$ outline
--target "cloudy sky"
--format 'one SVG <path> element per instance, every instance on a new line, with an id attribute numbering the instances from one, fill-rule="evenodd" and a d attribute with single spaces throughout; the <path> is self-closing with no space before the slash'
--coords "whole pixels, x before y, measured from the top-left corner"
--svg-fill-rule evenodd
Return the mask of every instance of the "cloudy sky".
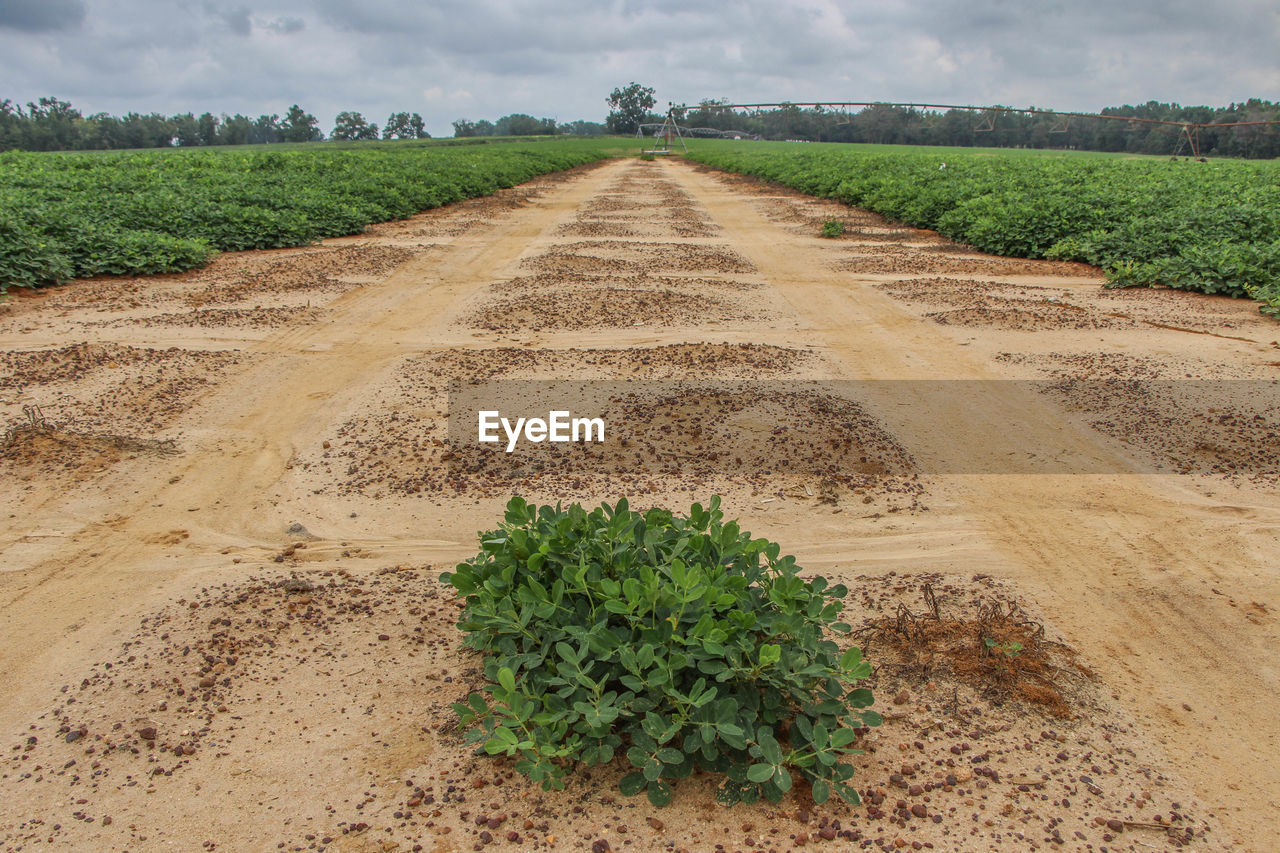
<path id="1" fill-rule="evenodd" d="M 560 119 L 603 120 L 608 92 L 633 80 L 655 87 L 660 104 L 726 97 L 738 101 L 873 100 L 1016 105 L 1092 111 L 1105 106 L 1154 100 L 1220 105 L 1254 96 L 1280 100 L 1280 4 L 1273 0 L 772 0 L 593 0 L 4 0 L 0 0 L 0 97 L 24 102 L 46 94 L 68 99 L 83 112 L 282 113 L 295 101 L 317 116 L 327 131 L 337 111 L 350 108 L 381 124 L 392 110 L 418 111 L 434 135 L 450 135 L 453 118 L 490 119 L 516 111 Z"/>

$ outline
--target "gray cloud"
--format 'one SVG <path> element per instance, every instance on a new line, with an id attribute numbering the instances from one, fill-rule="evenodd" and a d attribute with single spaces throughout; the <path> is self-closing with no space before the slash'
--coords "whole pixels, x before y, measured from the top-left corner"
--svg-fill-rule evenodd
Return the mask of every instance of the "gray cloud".
<path id="1" fill-rule="evenodd" d="M 25 32 L 54 32 L 78 27 L 87 15 L 84 0 L 0 0 L 0 27 Z"/>
<path id="2" fill-rule="evenodd" d="M 220 10 L 216 13 L 234 34 L 243 37 L 251 36 L 252 24 L 249 8 L 241 6 L 231 9 Z"/>
<path id="3" fill-rule="evenodd" d="M 746 102 L 789 100 L 898 100 L 1091 109 L 1152 99 L 1217 104 L 1280 92 L 1280 8 L 1270 0 L 1221 0 L 1210 9 L 1198 0 L 972 0 L 963 4 L 933 0 L 604 0 L 587 4 L 565 0 L 361 0 L 187 0 L 93 0 L 0 0 L 0 96 L 24 100 L 51 93 L 70 100 L 85 112 L 112 111 L 279 113 L 296 101 L 328 126 L 339 110 L 353 109 L 380 123 L 393 110 L 418 110 L 438 135 L 457 117 L 490 118 L 517 111 L 563 119 L 603 119 L 608 91 L 634 80 L 656 87 L 659 104 L 723 97 Z"/>
<path id="4" fill-rule="evenodd" d="M 293 34 L 298 33 L 304 30 L 306 26 L 305 20 L 299 17 L 285 16 L 281 16 L 270 21 L 264 26 L 271 31 L 283 34 Z"/>

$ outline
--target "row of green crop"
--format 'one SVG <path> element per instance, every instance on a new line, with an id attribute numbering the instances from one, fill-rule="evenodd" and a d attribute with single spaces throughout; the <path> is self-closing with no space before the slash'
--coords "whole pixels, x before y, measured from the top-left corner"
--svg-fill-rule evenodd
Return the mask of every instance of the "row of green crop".
<path id="1" fill-rule="evenodd" d="M 616 142 L 597 140 L 560 140 L 461 147 L 398 145 L 334 150 L 319 146 L 282 151 L 189 150 L 150 152 L 51 154 L 12 152 L 0 154 L 0 294 L 10 286 L 33 287 L 101 274 L 137 274 L 181 271 L 201 264 L 218 251 L 303 245 L 327 237 L 357 233 L 371 223 L 403 218 L 447 203 L 493 193 L 543 174 L 602 159 Z"/>
<path id="2" fill-rule="evenodd" d="M 1113 286 L 1161 286 L 1260 299 L 1263 312 L 1280 316 L 1280 164 L 1231 161 L 1203 162 L 1089 157 L 1022 157 L 999 154 L 906 148 L 891 152 L 857 146 L 732 142 L 695 142 L 688 157 L 715 167 L 775 181 L 812 195 L 834 198 L 997 254 L 1084 262 L 1103 268 Z"/>

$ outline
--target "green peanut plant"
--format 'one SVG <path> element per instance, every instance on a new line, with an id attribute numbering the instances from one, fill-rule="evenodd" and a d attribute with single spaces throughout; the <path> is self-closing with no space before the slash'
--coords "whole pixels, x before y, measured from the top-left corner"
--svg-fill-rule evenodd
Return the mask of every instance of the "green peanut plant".
<path id="1" fill-rule="evenodd" d="M 716 797 L 723 804 L 781 801 L 798 777 L 810 783 L 814 801 L 824 802 L 834 793 L 855 804 L 859 795 L 850 783 L 854 768 L 840 759 L 855 753 L 860 730 L 880 723 L 870 690 L 856 685 L 872 673 L 857 647 L 842 652 L 826 634 L 851 631 L 839 618 L 846 587 L 802 578 L 792 556 L 780 556 L 779 545 L 743 532 L 735 521 L 724 523 L 718 496 L 681 516 L 664 509 L 633 512 L 625 499 L 587 511 L 581 505 L 535 507 L 517 496 L 509 502 L 500 528 L 480 535 L 480 553 L 440 577 L 466 599 L 459 621 L 467 645 L 484 653 L 488 686 L 454 706 L 468 739 L 489 754 L 516 757 L 515 768 L 547 790 L 562 789 L 570 769 L 624 759 L 631 769 L 618 784 L 626 796 L 645 792 L 655 807 L 668 804 L 678 781 L 699 770 L 724 776 Z"/>

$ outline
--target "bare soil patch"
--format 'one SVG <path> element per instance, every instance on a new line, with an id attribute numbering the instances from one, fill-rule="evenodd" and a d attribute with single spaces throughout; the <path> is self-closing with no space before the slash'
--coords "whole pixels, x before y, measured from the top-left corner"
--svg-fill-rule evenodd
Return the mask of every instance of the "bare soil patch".
<path id="1" fill-rule="evenodd" d="M 213 327 L 274 328 L 298 322 L 317 319 L 321 312 L 316 308 L 293 306 L 233 308 L 216 308 L 198 309 L 182 313 L 169 313 L 106 322 L 119 325 Z"/>
<path id="2" fill-rule="evenodd" d="M 173 439 L 151 439 L 119 434 L 79 432 L 57 428 L 48 422 L 39 408 L 27 407 L 24 414 L 28 421 L 9 428 L 0 438 L 0 468 L 19 483 L 61 481 L 67 484 L 102 473 L 109 467 L 126 458 L 135 459 L 140 455 L 169 456 L 180 452 Z"/>
<path id="3" fill-rule="evenodd" d="M 935 253 L 922 254 L 873 251 L 869 253 L 850 255 L 838 261 L 835 266 L 838 270 L 852 273 L 910 275 L 950 275 L 973 273 L 986 277 L 995 276 L 1053 276 L 1074 277 L 1093 274 L 1093 270 L 1083 265 L 1057 262 L 981 256 L 951 257 Z"/>
<path id="4" fill-rule="evenodd" d="M 758 292 L 769 287 L 765 282 L 740 278 L 641 274 L 636 276 L 575 275 L 545 273 L 528 276 L 521 276 L 493 283 L 488 289 L 494 293 L 526 295 L 554 291 L 572 291 L 581 287 L 594 288 L 648 288 L 692 294 L 718 293 L 757 297 Z"/>
<path id="5" fill-rule="evenodd" d="M 651 282 L 634 279 L 629 287 L 623 280 L 615 284 L 599 285 L 586 283 L 592 278 L 560 276 L 563 286 L 492 300 L 472 314 L 468 322 L 475 327 L 491 331 L 536 330 L 540 331 L 647 326 L 690 326 L 705 323 L 726 323 L 746 321 L 761 316 L 730 296 L 707 293 L 697 295 L 661 284 L 661 278 Z"/>
<path id="6" fill-rule="evenodd" d="M 1082 310 L 1072 306 L 1066 306 L 1048 301 L 1034 302 L 1027 300 L 1012 302 L 1008 300 L 992 299 L 986 304 L 946 311 L 928 313 L 924 316 L 940 324 L 973 327 L 988 327 L 1012 331 L 1034 331 L 1048 329 L 1088 329 L 1113 328 L 1129 324 Z"/>
<path id="7" fill-rule="evenodd" d="M 540 272 L 597 274 L 626 272 L 631 273 L 649 272 L 726 273 L 731 274 L 752 273 L 754 268 L 748 260 L 731 248 L 677 243 L 614 241 L 583 241 L 557 245 L 544 254 L 526 261 L 524 266 Z"/>
<path id="8" fill-rule="evenodd" d="M 510 761 L 476 755 L 462 740 L 449 707 L 483 685 L 478 655 L 461 650 L 453 592 L 435 580 L 439 567 L 419 566 L 355 572 L 310 565 L 301 543 L 284 558 L 294 566 L 193 589 L 136 619 L 122 640 L 84 660 L 77 680 L 51 687 L 44 709 L 11 741 L 0 774 L 7 793 L 0 811 L 0 841 L 9 849 L 149 849 L 165 847 L 357 851 L 389 850 L 731 849 L 1024 849 L 1056 847 L 1131 850 L 1217 847 L 1215 823 L 1186 791 L 1148 763 L 1152 746 L 1085 678 L 1069 689 L 1068 717 L 1054 717 L 1014 696 L 1002 677 L 953 678 L 947 669 L 881 665 L 872 682 L 886 706 L 886 724 L 864 736 L 854 781 L 864 802 L 814 804 L 800 783 L 780 805 L 721 807 L 714 800 L 716 780 L 701 773 L 679 783 L 674 805 L 659 811 L 616 790 L 623 760 L 570 775 L 567 791 L 544 793 L 513 771 Z M 876 625 L 903 606 L 917 606 L 923 586 L 936 590 L 947 612 L 1018 607 L 992 580 L 925 575 L 856 578 L 846 600 L 851 621 Z"/>
<path id="9" fill-rule="evenodd" d="M 238 268 L 230 281 L 220 277 L 205 287 L 188 294 L 187 299 L 193 306 L 261 299 L 275 294 L 335 290 L 341 292 L 365 282 L 374 281 L 386 275 L 415 254 L 412 250 L 399 246 L 373 244 L 314 249 L 295 253 L 283 258 L 266 257 L 251 261 Z"/>
<path id="10" fill-rule="evenodd" d="M 78 430 L 143 430 L 151 432 L 169 425 L 182 415 L 200 395 L 214 385 L 222 371 L 251 361 L 253 357 L 241 352 L 194 350 L 176 347 L 147 348 L 108 343 L 83 343 L 60 348 L 10 352 L 0 356 L 5 372 L 0 375 L 0 388 L 12 391 L 13 399 L 0 399 L 0 410 L 8 426 L 17 420 L 22 406 L 39 406 L 50 423 Z"/>
<path id="11" fill-rule="evenodd" d="M 924 316 L 940 324 L 1017 330 L 1122 328 L 1136 325 L 1132 319 L 1085 304 L 1081 305 L 1060 290 L 1045 286 L 1018 285 L 993 281 L 938 278 L 905 280 L 878 285 L 879 289 L 896 298 L 925 305 L 944 307 L 948 310 L 927 312 Z"/>
<path id="12" fill-rule="evenodd" d="M 1069 410 L 1081 414 L 1092 428 L 1125 445 L 1130 451 L 1153 462 L 1158 470 L 1275 483 L 1280 479 L 1280 393 L 1273 380 L 1224 379 L 1224 365 L 1163 362 L 1153 358 L 1111 354 L 1074 354 L 1050 353 L 1036 356 L 1004 354 L 1007 362 L 1031 366 L 1054 381 L 1043 386 L 1045 393 L 1063 402 Z"/>
<path id="13" fill-rule="evenodd" d="M 814 359 L 802 350 L 756 345 L 675 345 L 655 349 L 542 351 L 526 349 L 452 351 L 412 360 L 397 371 L 394 382 L 374 408 L 377 414 L 350 419 L 336 433 L 318 459 L 302 462 L 328 471 L 322 491 L 378 497 L 393 494 L 438 498 L 450 495 L 503 496 L 519 488 L 532 495 L 587 497 L 625 481 L 633 494 L 643 494 L 661 487 L 702 494 L 709 489 L 743 487 L 761 495 L 793 493 L 835 506 L 850 503 L 861 512 L 885 512 L 918 507 L 924 491 L 909 457 L 854 402 L 812 390 L 789 391 L 786 383 L 771 384 L 767 393 L 740 380 L 792 376 Z M 473 443 L 460 446 L 445 417 L 451 382 L 467 386 L 488 380 L 555 379 L 568 382 L 578 375 L 598 380 L 583 392 L 611 427 L 604 445 L 542 446 L 514 457 Z M 683 379 L 691 374 L 722 377 L 721 384 L 687 383 L 644 384 L 644 380 Z M 627 382 L 599 383 L 610 374 Z"/>

